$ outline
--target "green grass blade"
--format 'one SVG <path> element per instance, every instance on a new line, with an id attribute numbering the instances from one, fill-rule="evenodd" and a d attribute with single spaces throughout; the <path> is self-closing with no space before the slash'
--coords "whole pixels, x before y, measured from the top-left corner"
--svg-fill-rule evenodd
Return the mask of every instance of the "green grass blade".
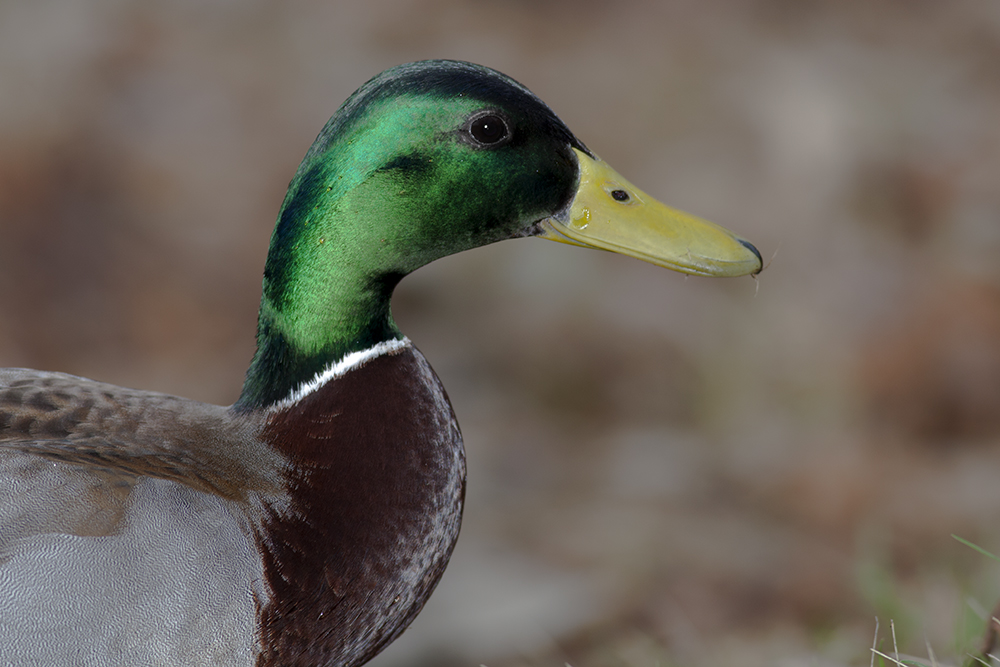
<path id="1" fill-rule="evenodd" d="M 983 555 L 998 561 L 1000 561 L 1000 557 L 993 554 L 979 546 L 954 534 L 950 535 L 964 545 L 973 549 Z"/>

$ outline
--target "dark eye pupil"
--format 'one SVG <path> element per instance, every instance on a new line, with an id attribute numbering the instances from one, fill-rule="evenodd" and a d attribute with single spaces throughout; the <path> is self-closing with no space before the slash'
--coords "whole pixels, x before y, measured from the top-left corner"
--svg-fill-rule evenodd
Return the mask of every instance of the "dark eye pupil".
<path id="1" fill-rule="evenodd" d="M 470 131 L 473 137 L 479 142 L 483 144 L 493 144 L 499 142 L 507 136 L 507 127 L 503 119 L 495 115 L 486 115 L 476 119 L 471 123 Z"/>
<path id="2" fill-rule="evenodd" d="M 616 189 L 611 192 L 612 197 L 617 201 L 621 202 L 629 200 L 629 194 L 625 191 L 620 189 Z"/>

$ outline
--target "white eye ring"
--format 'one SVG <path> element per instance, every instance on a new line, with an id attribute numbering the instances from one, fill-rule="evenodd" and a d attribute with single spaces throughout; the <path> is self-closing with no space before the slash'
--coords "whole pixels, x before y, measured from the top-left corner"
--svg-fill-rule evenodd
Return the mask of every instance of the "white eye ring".
<path id="1" fill-rule="evenodd" d="M 467 133 L 475 144 L 482 147 L 496 147 L 509 140 L 511 134 L 507 121 L 498 113 L 494 111 L 487 111 L 473 117 L 467 124 Z"/>

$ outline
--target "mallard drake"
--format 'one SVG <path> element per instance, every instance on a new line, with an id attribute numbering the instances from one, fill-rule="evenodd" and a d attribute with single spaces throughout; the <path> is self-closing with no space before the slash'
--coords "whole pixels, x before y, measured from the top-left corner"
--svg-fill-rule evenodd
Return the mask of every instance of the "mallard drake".
<path id="1" fill-rule="evenodd" d="M 222 407 L 61 374 L 19 369 L 0 370 L 0 665 L 166 665 L 351 666 L 363 664 L 399 635 L 416 616 L 441 576 L 457 538 L 463 505 L 465 466 L 461 433 L 444 389 L 428 363 L 392 321 L 389 298 L 402 277 L 435 259 L 504 239 L 531 236 L 622 253 L 693 275 L 736 276 L 757 273 L 763 264 L 754 246 L 720 227 L 666 207 L 627 182 L 579 141 L 544 103 L 511 78 L 482 66 L 452 61 L 426 61 L 390 68 L 362 86 L 333 115 L 303 159 L 286 193 L 267 254 L 255 352 L 238 402 Z"/>

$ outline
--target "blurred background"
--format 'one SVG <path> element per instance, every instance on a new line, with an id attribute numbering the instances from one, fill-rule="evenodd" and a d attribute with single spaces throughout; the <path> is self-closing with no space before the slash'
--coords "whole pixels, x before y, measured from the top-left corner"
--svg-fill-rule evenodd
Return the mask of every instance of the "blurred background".
<path id="1" fill-rule="evenodd" d="M 397 290 L 393 313 L 440 374 L 464 429 L 470 461 L 464 533 L 442 584 L 412 628 L 374 663 L 380 667 L 460 666 L 868 665 L 876 623 L 885 649 L 892 618 L 901 650 L 954 663 L 976 648 L 990 610 L 1000 597 L 1000 565 L 950 537 L 953 533 L 1000 553 L 1000 4 L 996 0 L 700 1 L 436 0 L 345 3 L 214 0 L 3 0 L 0 4 L 0 365 L 55 370 L 227 404 L 235 400 L 250 357 L 265 249 L 287 182 L 324 121 L 355 88 L 384 68 L 410 60 L 445 57 L 484 63 L 519 79 L 549 104 L 587 145 L 637 185 L 663 200 L 729 227 L 755 242 L 770 264 L 757 281 L 689 278 L 622 257 L 526 238 L 446 258 L 411 275 Z"/>

